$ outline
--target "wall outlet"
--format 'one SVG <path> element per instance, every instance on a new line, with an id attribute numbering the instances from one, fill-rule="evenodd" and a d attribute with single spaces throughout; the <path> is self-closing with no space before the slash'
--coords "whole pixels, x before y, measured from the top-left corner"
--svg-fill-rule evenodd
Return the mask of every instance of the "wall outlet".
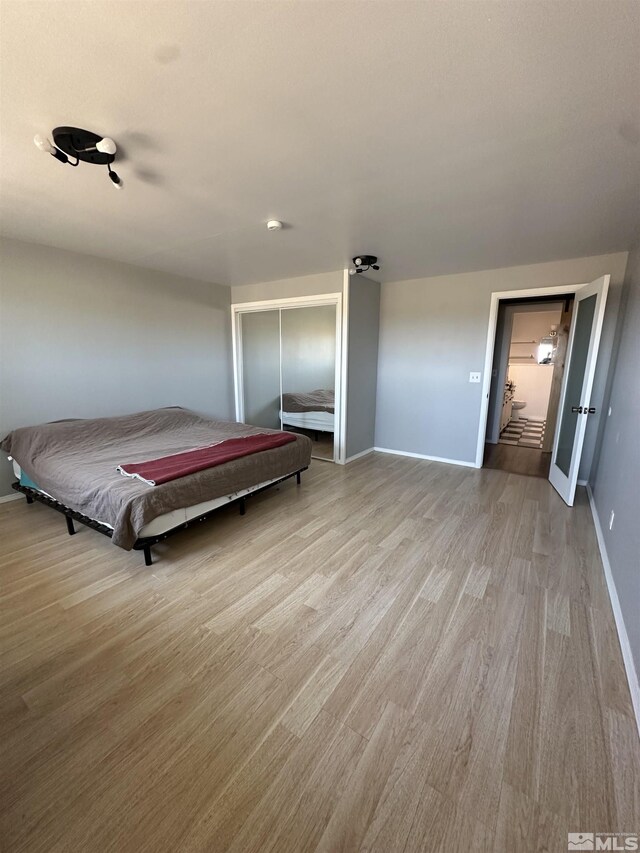
<path id="1" fill-rule="evenodd" d="M 469 382 L 472 383 L 480 383 L 481 379 L 481 372 L 470 372 L 469 377 Z"/>
<path id="2" fill-rule="evenodd" d="M 610 516 L 609 523 L 609 529 L 611 532 L 614 523 L 615 513 L 612 509 Z"/>

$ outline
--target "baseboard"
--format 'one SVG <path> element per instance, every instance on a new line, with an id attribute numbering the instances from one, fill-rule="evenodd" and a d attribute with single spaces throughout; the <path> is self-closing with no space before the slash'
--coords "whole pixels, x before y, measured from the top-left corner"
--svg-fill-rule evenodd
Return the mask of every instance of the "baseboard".
<path id="1" fill-rule="evenodd" d="M 5 496 L 0 496 L 0 503 L 3 503 L 20 499 L 23 495 L 19 493 L 10 494 Z"/>
<path id="2" fill-rule="evenodd" d="M 378 452 L 407 457 L 450 464 L 460 466 L 475 468 L 476 466 L 475 462 L 465 461 L 446 458 L 398 450 L 379 447 L 375 446 L 372 450 Z"/>
<path id="3" fill-rule="evenodd" d="M 607 552 L 602 528 L 596 507 L 591 486 L 587 484 L 587 491 L 606 580 L 624 663 L 639 735 L 640 737 L 640 686 L 625 624 L 623 618 L 618 596 Z"/>
<path id="4" fill-rule="evenodd" d="M 588 486 L 588 480 L 582 480 L 578 479 L 577 481 L 577 485 L 582 486 Z"/>
<path id="5" fill-rule="evenodd" d="M 356 460 L 372 453 L 376 449 L 372 447 L 346 458 L 345 465 Z"/>

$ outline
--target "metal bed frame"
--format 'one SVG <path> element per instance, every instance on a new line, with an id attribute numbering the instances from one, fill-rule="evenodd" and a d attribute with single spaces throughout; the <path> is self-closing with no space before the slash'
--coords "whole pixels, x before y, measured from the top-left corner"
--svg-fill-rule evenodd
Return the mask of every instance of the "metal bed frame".
<path id="1" fill-rule="evenodd" d="M 151 547 L 179 531 L 207 520 L 218 510 L 235 503 L 239 504 L 240 514 L 244 515 L 246 511 L 246 500 L 295 476 L 298 486 L 301 482 L 301 473 L 306 470 L 308 466 L 301 468 L 243 496 L 231 500 L 226 504 L 212 509 L 194 518 L 184 522 L 160 534 L 141 538 L 136 540 L 132 547 L 135 550 L 142 550 L 146 566 L 152 565 Z M 111 538 L 113 533 L 113 529 L 76 511 L 35 489 L 23 485 L 18 480 L 12 484 L 12 489 L 25 494 L 28 505 L 37 501 L 46 505 L 65 516 L 68 534 L 75 535 L 74 521 L 78 521 L 86 526 Z"/>

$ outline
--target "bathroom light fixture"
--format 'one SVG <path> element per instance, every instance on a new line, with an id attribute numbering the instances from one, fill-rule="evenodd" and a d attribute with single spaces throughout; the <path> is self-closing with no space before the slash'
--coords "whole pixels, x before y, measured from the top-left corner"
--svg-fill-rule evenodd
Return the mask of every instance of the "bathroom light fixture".
<path id="1" fill-rule="evenodd" d="M 111 164 L 115 161 L 117 146 L 113 139 L 101 136 L 90 131 L 73 127 L 57 127 L 52 131 L 53 143 L 47 138 L 37 133 L 34 138 L 34 144 L 42 151 L 49 154 L 62 163 L 77 167 L 81 161 L 97 165 L 107 165 L 109 179 L 116 188 L 121 189 L 123 185 L 122 180 L 116 172 L 111 169 Z"/>
<path id="2" fill-rule="evenodd" d="M 349 274 L 353 275 L 368 271 L 370 269 L 377 271 L 381 268 L 380 267 L 377 262 L 378 258 L 372 255 L 360 255 L 362 256 L 357 256 L 352 259 L 354 266 L 353 268 L 349 269 Z"/>
<path id="3" fill-rule="evenodd" d="M 557 325 L 552 325 L 548 334 L 541 337 L 538 345 L 537 362 L 540 364 L 554 364 L 556 351 L 558 343 L 557 329 Z"/>

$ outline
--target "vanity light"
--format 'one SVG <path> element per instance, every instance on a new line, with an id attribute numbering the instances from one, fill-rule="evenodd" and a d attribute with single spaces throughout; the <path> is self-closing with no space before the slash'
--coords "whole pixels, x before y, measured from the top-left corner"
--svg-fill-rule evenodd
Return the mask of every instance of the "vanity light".
<path id="1" fill-rule="evenodd" d="M 549 333 L 540 339 L 538 346 L 537 360 L 538 364 L 550 364 L 554 362 L 555 358 L 555 353 L 557 346 L 557 326 L 553 325 Z"/>

